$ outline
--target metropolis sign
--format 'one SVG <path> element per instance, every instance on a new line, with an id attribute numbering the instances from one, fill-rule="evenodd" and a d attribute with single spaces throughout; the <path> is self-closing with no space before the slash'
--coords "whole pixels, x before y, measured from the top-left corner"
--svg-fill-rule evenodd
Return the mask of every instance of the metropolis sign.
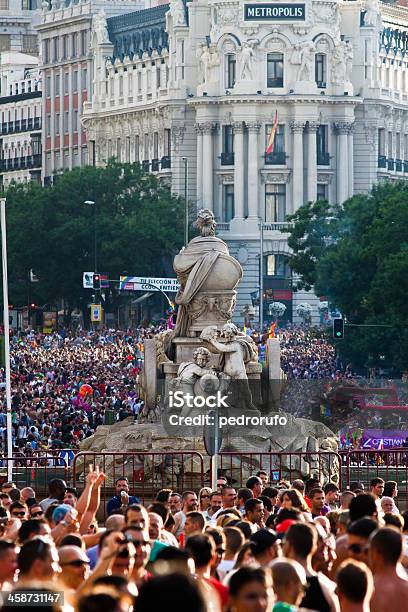
<path id="1" fill-rule="evenodd" d="M 306 5 L 303 3 L 294 4 L 290 3 L 246 3 L 244 6 L 244 21 L 281 22 L 301 22 L 306 20 Z"/>

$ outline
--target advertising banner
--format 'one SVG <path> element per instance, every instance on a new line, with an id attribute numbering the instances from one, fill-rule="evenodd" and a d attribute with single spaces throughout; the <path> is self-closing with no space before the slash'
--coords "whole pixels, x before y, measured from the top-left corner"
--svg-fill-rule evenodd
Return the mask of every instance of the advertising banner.
<path id="1" fill-rule="evenodd" d="M 408 431 L 407 431 L 373 429 L 367 429 L 363 431 L 362 449 L 373 449 L 377 450 L 379 448 L 389 449 L 402 447 L 403 444 L 408 437 Z"/>

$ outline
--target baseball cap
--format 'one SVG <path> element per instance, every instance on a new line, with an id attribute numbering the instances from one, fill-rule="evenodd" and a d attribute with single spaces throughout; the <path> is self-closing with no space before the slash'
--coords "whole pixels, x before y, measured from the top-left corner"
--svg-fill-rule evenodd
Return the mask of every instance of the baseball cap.
<path id="1" fill-rule="evenodd" d="M 263 528 L 252 534 L 250 538 L 250 542 L 252 553 L 256 556 L 261 554 L 271 547 L 274 543 L 280 539 L 278 535 L 275 531 Z"/>
<path id="2" fill-rule="evenodd" d="M 61 504 L 53 511 L 52 518 L 53 521 L 58 524 L 59 522 L 63 520 L 68 511 L 72 510 L 72 506 L 71 506 L 67 504 Z"/>

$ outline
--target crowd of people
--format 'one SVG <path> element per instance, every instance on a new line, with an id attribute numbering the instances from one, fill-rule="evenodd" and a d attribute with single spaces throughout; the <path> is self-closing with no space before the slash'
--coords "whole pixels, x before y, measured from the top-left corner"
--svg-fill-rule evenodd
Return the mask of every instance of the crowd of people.
<path id="1" fill-rule="evenodd" d="M 62 332 L 46 335 L 32 331 L 26 334 L 18 334 L 11 339 L 10 352 L 11 356 L 12 428 L 14 455 L 45 456 L 48 451 L 63 448 L 77 449 L 81 440 L 93 434 L 97 426 L 103 424 L 107 410 L 111 411 L 116 419 L 123 419 L 138 413 L 142 405 L 139 395 L 137 382 L 143 355 L 143 339 L 147 332 L 141 329 L 134 333 L 109 330 L 70 333 Z M 0 386 L 0 440 L 1 450 L 5 450 L 6 438 L 5 384 L 3 371 L 3 380 Z M 92 393 L 81 395 L 82 385 L 90 386 Z"/>
<path id="2" fill-rule="evenodd" d="M 48 334 L 32 331 L 17 334 L 11 338 L 12 402 L 12 431 L 14 454 L 20 456 L 46 457 L 48 452 L 63 449 L 78 449 L 81 440 L 93 434 L 97 426 L 104 423 L 107 411 L 111 412 L 113 420 L 121 420 L 130 416 L 137 417 L 143 407 L 142 394 L 139 383 L 139 376 L 143 361 L 144 339 L 153 337 L 165 328 L 161 326 L 122 331 L 108 329 L 85 331 L 62 331 Z M 295 328 L 277 331 L 281 343 L 282 367 L 289 379 L 304 379 L 313 380 L 327 376 L 332 378 L 336 376 L 334 350 L 319 332 Z M 0 450 L 5 452 L 6 446 L 5 376 L 3 369 L 0 384 Z M 267 336 L 248 329 L 258 346 L 260 361 L 264 358 Z M 81 396 L 83 384 L 92 387 L 92 394 Z"/>
<path id="3" fill-rule="evenodd" d="M 143 506 L 131 492 L 126 478 L 117 478 L 115 495 L 107 504 L 104 526 L 96 521 L 102 510 L 100 492 L 106 476 L 96 467 L 91 466 L 81 495 L 59 478 L 50 480 L 48 498 L 39 500 L 32 488 L 17 489 L 14 483 L 6 482 L 0 488 L 0 585 L 2 610 L 41 603 L 41 610 L 74 610 L 80 612 L 155 612 L 166 609 L 182 612 L 295 612 L 309 610 L 319 612 L 382 612 L 403 608 L 408 594 L 408 511 L 400 513 L 396 503 L 398 492 L 397 483 L 374 478 L 368 492 L 361 483 L 353 483 L 350 489 L 341 491 L 334 482 L 322 487 L 317 479 L 282 481 L 276 487 L 270 486 L 268 473 L 263 470 L 248 478 L 245 487 L 236 490 L 225 476 L 218 478 L 215 488 L 204 487 L 197 492 L 162 489 L 150 503 Z"/>

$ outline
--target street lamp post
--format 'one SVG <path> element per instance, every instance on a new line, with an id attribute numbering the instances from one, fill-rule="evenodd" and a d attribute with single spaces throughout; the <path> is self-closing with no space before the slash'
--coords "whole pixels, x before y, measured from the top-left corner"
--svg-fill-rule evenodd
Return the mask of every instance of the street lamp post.
<path id="1" fill-rule="evenodd" d="M 83 204 L 92 205 L 94 209 L 94 270 L 95 274 L 98 270 L 97 269 L 97 220 L 96 205 L 95 201 L 87 200 Z"/>
<path id="2" fill-rule="evenodd" d="M 2 266 L 3 288 L 3 317 L 4 339 L 5 363 L 6 391 L 6 414 L 7 436 L 7 454 L 8 458 L 7 465 L 7 475 L 8 481 L 12 481 L 13 463 L 11 459 L 13 455 L 12 436 L 11 389 L 10 355 L 9 334 L 9 313 L 8 290 L 7 261 L 6 215 L 5 210 L 6 199 L 1 197 L 0 202 L 1 240 L 2 244 Z"/>
<path id="3" fill-rule="evenodd" d="M 264 228 L 263 227 L 263 222 L 261 218 L 259 225 L 260 233 L 260 277 L 259 288 L 260 286 L 259 295 L 259 319 L 260 333 L 262 336 L 263 328 L 263 257 L 264 247 L 263 242 L 264 236 L 263 232 Z"/>
<path id="4" fill-rule="evenodd" d="M 185 247 L 188 243 L 188 237 L 189 231 L 188 227 L 189 223 L 188 198 L 188 189 L 187 191 L 188 183 L 188 161 L 186 157 L 183 157 L 182 160 L 184 164 L 184 188 L 185 210 Z"/>

